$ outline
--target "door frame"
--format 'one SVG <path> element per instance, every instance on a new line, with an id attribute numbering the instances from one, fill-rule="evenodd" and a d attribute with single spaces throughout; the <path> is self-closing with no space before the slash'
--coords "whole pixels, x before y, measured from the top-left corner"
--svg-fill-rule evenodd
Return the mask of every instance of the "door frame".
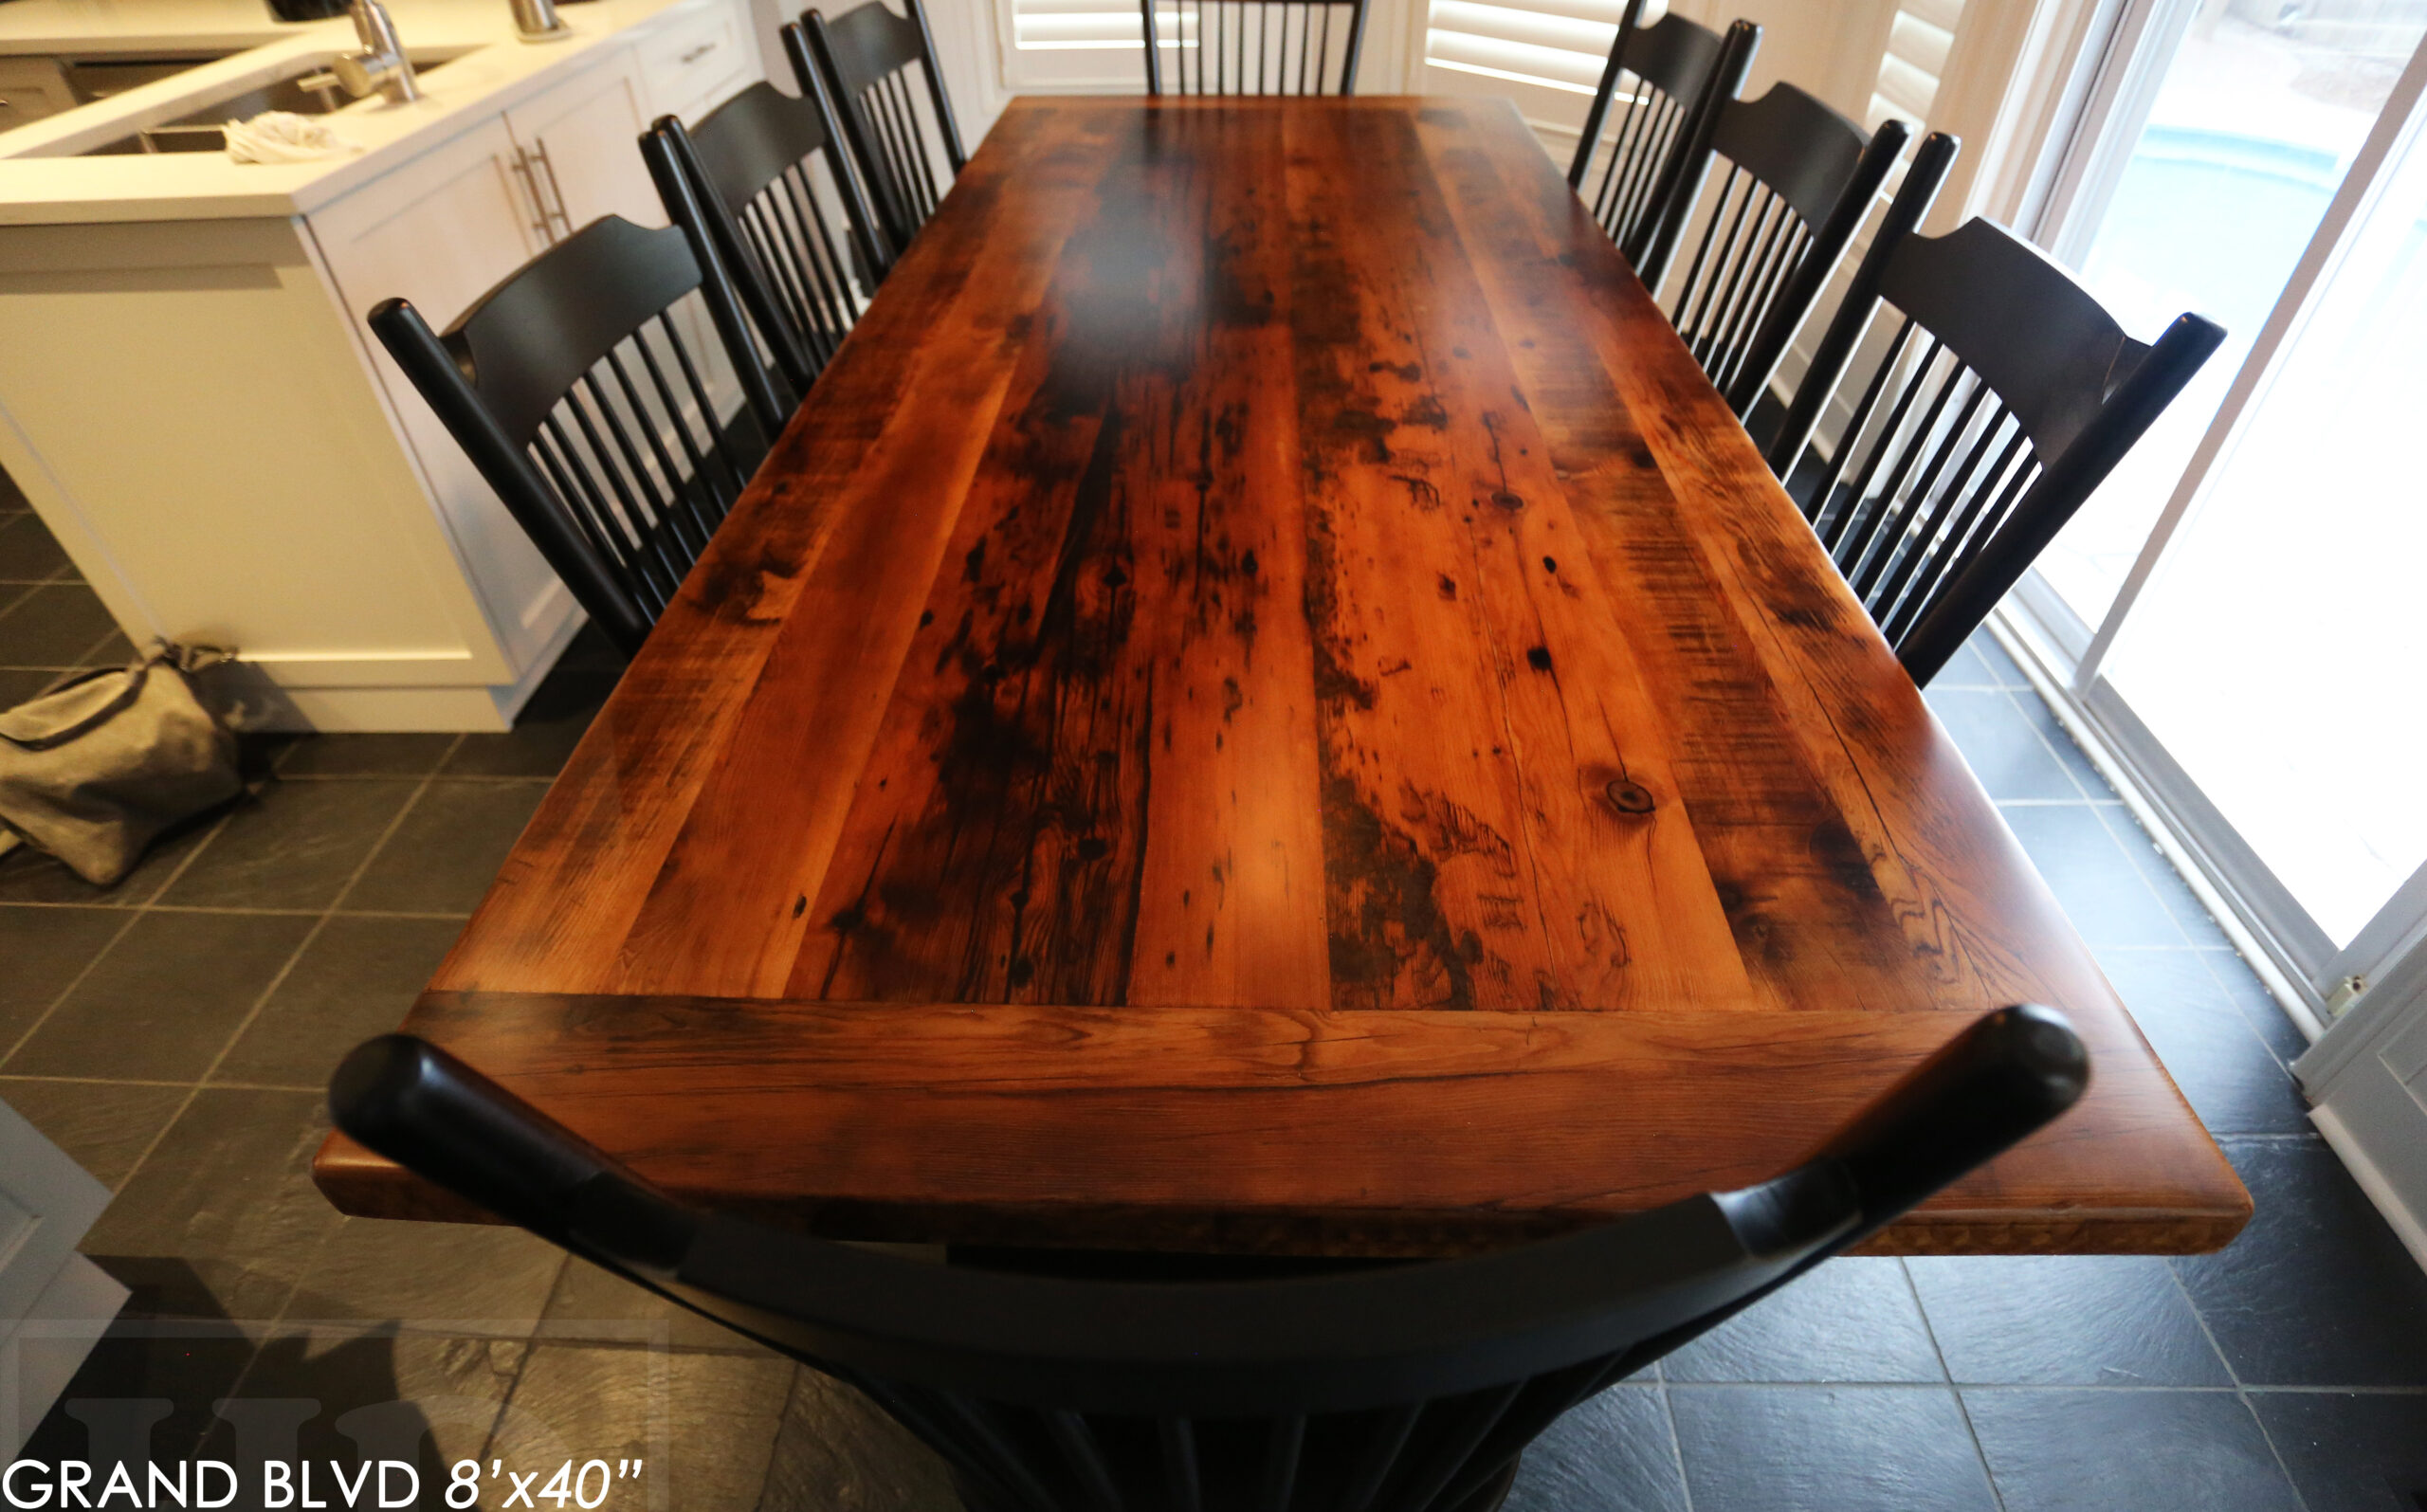
<path id="1" fill-rule="evenodd" d="M 2427 127 L 2427 37 L 2409 58 L 2137 556 L 2099 625 L 2088 627 L 2035 571 L 2001 612 L 2020 626 L 2071 713 L 2097 732 L 2272 963 L 2308 1020 L 2322 1025 L 2340 1005 L 2336 986 L 2348 977 L 2375 980 L 2427 947 L 2427 865 L 2408 879 L 2349 946 L 2337 949 L 2130 709 L 2102 669 L 2143 596 L 2168 565 L 2171 547 L 2204 501 L 2208 486 L 2241 437 L 2386 186 L 2386 169 Z M 2036 233 L 2043 244 L 2081 249 L 2083 214 L 2101 206 L 2128 151 L 2108 128 L 2144 113 L 2198 0 L 2127 0 L 2107 53 L 2090 64 L 2098 77 L 2053 180 Z M 2163 57 L 2121 61 L 2115 48 L 2163 43 Z"/>

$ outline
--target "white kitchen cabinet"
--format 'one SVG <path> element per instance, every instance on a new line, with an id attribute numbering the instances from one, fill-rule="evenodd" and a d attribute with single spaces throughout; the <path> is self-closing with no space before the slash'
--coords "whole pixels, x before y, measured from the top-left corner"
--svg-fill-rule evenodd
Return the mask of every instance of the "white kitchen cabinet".
<path id="1" fill-rule="evenodd" d="M 498 116 L 308 218 L 310 228 L 357 330 L 374 307 L 393 296 L 407 299 L 441 330 L 510 272 L 548 246 L 525 149 Z M 530 665 L 574 610 L 552 572 L 374 338 L 364 344 L 493 631 L 517 667 Z"/>
<path id="2" fill-rule="evenodd" d="M 649 118 L 642 68 L 648 58 L 681 59 L 702 45 L 696 22 L 641 49 L 621 49 L 310 217 L 309 224 L 355 320 L 392 296 L 409 299 L 434 329 L 444 330 L 485 292 L 546 247 L 606 214 L 660 227 L 667 218 L 636 143 Z M 575 609 L 547 566 L 444 428 L 375 340 L 365 345 L 496 634 L 517 665 L 526 665 L 560 635 Z M 703 313 L 686 310 L 676 315 L 694 343 L 714 339 Z M 714 396 L 721 407 L 739 402 L 739 390 L 716 381 Z M 711 7 L 704 21 L 732 20 L 735 6 Z"/>
<path id="3" fill-rule="evenodd" d="M 524 152 L 557 240 L 602 216 L 614 213 L 649 227 L 666 225 L 660 200 L 637 146 L 649 118 L 638 62 L 628 49 L 506 112 L 503 123 Z"/>
<path id="4" fill-rule="evenodd" d="M 402 295 L 440 330 L 520 265 L 599 215 L 666 221 L 636 139 L 659 113 L 695 118 L 762 74 L 742 0 L 601 0 L 567 12 L 574 39 L 538 47 L 511 40 L 505 6 L 411 16 L 407 44 L 455 55 L 411 107 L 366 100 L 334 121 L 361 151 L 301 170 L 233 166 L 215 154 L 159 158 L 73 155 L 118 134 L 134 104 L 87 107 L 21 128 L 0 153 L 0 458 L 129 635 L 236 647 L 247 683 L 237 719 L 260 727 L 377 730 L 503 728 L 580 621 L 577 608 L 366 328 L 371 308 Z M 303 29 L 177 80 L 179 89 L 215 88 L 266 71 L 319 66 L 343 28 Z"/>

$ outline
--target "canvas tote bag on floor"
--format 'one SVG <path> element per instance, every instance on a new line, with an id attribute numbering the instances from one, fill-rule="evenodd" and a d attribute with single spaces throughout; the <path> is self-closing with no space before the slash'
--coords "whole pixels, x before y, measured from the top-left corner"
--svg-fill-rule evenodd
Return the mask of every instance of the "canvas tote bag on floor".
<path id="1" fill-rule="evenodd" d="M 162 645 L 131 667 L 93 673 L 0 714 L 0 855 L 21 843 L 57 857 L 90 884 L 106 886 L 123 878 L 161 829 L 236 796 L 241 788 L 234 737 L 197 698 L 189 674 L 227 659 L 226 652 Z"/>

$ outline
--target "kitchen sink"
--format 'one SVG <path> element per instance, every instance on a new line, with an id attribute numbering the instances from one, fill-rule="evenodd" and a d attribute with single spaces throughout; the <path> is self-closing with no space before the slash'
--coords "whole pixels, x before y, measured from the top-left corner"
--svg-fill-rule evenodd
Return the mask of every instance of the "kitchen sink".
<path id="1" fill-rule="evenodd" d="M 225 122 L 248 118 L 267 111 L 283 111 L 309 116 L 328 116 L 355 102 L 322 63 L 299 65 L 292 74 L 218 96 L 178 117 L 145 127 L 85 151 L 79 155 L 122 155 L 150 154 L 220 152 L 226 147 Z M 429 75 L 461 55 L 456 51 L 411 54 L 416 75 Z"/>

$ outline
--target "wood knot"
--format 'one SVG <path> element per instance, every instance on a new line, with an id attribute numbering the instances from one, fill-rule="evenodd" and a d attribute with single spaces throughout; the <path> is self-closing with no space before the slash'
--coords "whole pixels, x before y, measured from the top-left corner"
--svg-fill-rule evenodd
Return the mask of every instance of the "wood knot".
<path id="1" fill-rule="evenodd" d="M 1605 788 L 1605 794 L 1612 806 L 1621 812 L 1631 814 L 1649 814 L 1655 809 L 1655 800 L 1651 791 L 1640 784 L 1622 778 L 1610 781 Z"/>

